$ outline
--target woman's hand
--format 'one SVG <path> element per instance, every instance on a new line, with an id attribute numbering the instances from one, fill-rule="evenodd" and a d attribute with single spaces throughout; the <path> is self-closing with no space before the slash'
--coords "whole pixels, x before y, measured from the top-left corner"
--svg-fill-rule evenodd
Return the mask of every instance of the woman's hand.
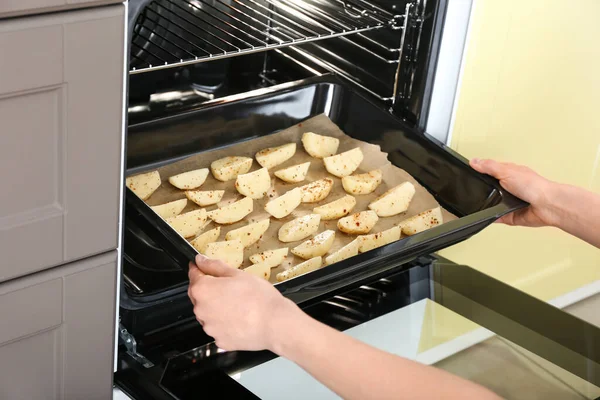
<path id="1" fill-rule="evenodd" d="M 203 325 L 205 333 L 214 338 L 217 346 L 225 350 L 269 350 L 273 351 L 278 334 L 275 332 L 281 321 L 301 311 L 294 303 L 287 299 L 270 283 L 246 272 L 232 268 L 223 262 L 197 255 L 194 263 L 189 264 L 189 275 L 190 283 L 188 294 L 194 306 L 194 312 L 198 321 Z"/>

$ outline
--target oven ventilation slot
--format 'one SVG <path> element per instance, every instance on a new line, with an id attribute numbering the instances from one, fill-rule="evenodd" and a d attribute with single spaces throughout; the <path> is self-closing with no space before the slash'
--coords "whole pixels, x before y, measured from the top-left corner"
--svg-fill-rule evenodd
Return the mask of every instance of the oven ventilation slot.
<path id="1" fill-rule="evenodd" d="M 317 41 L 330 38 L 354 35 L 376 47 L 381 47 L 383 51 L 397 52 L 397 49 L 387 48 L 363 33 L 386 27 L 402 28 L 403 18 L 364 0 L 154 0 L 147 5 L 136 21 L 131 42 L 130 73 L 133 74 L 213 60 Z"/>

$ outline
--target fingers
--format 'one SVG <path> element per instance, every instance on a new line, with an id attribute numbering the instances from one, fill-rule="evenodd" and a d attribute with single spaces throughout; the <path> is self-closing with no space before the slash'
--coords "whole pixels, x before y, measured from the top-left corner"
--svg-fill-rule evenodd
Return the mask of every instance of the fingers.
<path id="1" fill-rule="evenodd" d="M 190 283 L 190 285 L 194 284 L 201 276 L 205 275 L 195 264 L 190 262 L 189 267 L 188 276 Z"/>
<path id="2" fill-rule="evenodd" d="M 497 179 L 501 179 L 505 172 L 507 167 L 505 164 L 492 160 L 482 160 L 477 158 L 473 158 L 470 162 L 471 167 L 477 171 L 481 173 L 487 174 L 492 176 Z"/>
<path id="3" fill-rule="evenodd" d="M 219 260 L 210 259 L 200 254 L 196 255 L 196 262 L 197 268 L 201 273 L 217 277 L 229 277 L 234 276 L 240 271 L 229 266 L 225 263 Z"/>

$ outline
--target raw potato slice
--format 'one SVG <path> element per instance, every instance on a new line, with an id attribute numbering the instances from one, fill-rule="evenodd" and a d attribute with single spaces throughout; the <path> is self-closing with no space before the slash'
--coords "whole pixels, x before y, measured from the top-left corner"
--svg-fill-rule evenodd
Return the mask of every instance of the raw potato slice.
<path id="1" fill-rule="evenodd" d="M 323 158 L 326 170 L 333 175 L 340 178 L 350 175 L 355 171 L 363 160 L 363 154 L 360 148 L 356 148 L 333 156 Z"/>
<path id="2" fill-rule="evenodd" d="M 375 225 L 379 219 L 377 215 L 374 211 L 368 210 L 370 211 L 364 211 L 350 215 L 339 220 L 337 224 L 339 230 L 345 233 L 350 234 L 365 234 L 369 232 Z"/>
<path id="3" fill-rule="evenodd" d="M 206 246 L 210 243 L 216 242 L 218 240 L 220 233 L 220 227 L 218 227 L 203 233 L 189 243 L 200 253 L 204 253 L 206 249 Z"/>
<path id="4" fill-rule="evenodd" d="M 321 159 L 322 158 L 334 155 L 336 155 L 339 144 L 339 139 L 332 137 L 320 135 L 316 134 L 312 132 L 307 132 L 303 134 L 303 135 L 301 140 L 305 150 L 310 156 Z"/>
<path id="5" fill-rule="evenodd" d="M 406 211 L 408 208 L 415 193 L 415 188 L 413 184 L 409 182 L 405 182 L 387 191 L 368 205 L 368 208 L 376 212 L 379 217 L 386 217 L 393 216 Z"/>
<path id="6" fill-rule="evenodd" d="M 322 257 L 319 256 L 303 262 L 285 271 L 278 273 L 276 276 L 277 281 L 280 282 L 290 279 L 309 272 L 316 270 L 320 268 L 322 264 Z"/>
<path id="7" fill-rule="evenodd" d="M 265 196 L 271 185 L 271 179 L 268 171 L 265 167 L 250 173 L 237 175 L 235 186 L 238 192 L 243 195 L 255 199 L 260 199 Z"/>
<path id="8" fill-rule="evenodd" d="M 232 240 L 230 241 L 225 241 L 209 243 L 206 246 L 204 254 L 207 257 L 220 260 L 224 262 L 233 268 L 239 268 L 243 262 L 243 246 L 240 240 Z"/>
<path id="9" fill-rule="evenodd" d="M 402 221 L 399 225 L 403 233 L 410 236 L 416 234 L 443 223 L 443 218 L 440 206 L 421 213 L 406 220 Z"/>
<path id="10" fill-rule="evenodd" d="M 213 175 L 217 180 L 225 182 L 236 178 L 240 174 L 244 174 L 248 172 L 252 165 L 253 159 L 248 157 L 234 156 L 230 156 L 212 162 L 210 167 Z"/>
<path id="11" fill-rule="evenodd" d="M 182 236 L 185 238 L 193 237 L 199 234 L 202 230 L 207 219 L 207 214 L 205 209 L 199 209 L 165 219 L 167 223 Z"/>
<path id="12" fill-rule="evenodd" d="M 265 210 L 271 215 L 276 218 L 282 218 L 288 215 L 293 211 L 301 204 L 302 198 L 302 193 L 300 188 L 296 188 L 289 191 L 275 199 L 268 202 L 265 206 Z"/>
<path id="13" fill-rule="evenodd" d="M 282 263 L 287 256 L 289 248 L 285 247 L 280 249 L 270 250 L 260 253 L 255 254 L 249 257 L 250 261 L 254 264 L 258 264 L 259 263 L 264 264 L 268 264 L 272 268 L 276 267 Z"/>
<path id="14" fill-rule="evenodd" d="M 271 267 L 266 263 L 258 263 L 244 269 L 244 271 L 252 274 L 258 277 L 263 279 L 268 280 L 270 279 L 271 271 Z"/>
<path id="15" fill-rule="evenodd" d="M 401 231 L 400 227 L 396 226 L 389 229 L 378 233 L 366 235 L 359 237 L 360 243 L 359 252 L 363 253 L 396 241 L 400 239 Z"/>
<path id="16" fill-rule="evenodd" d="M 296 183 L 301 182 L 305 179 L 308 172 L 310 165 L 310 161 L 305 163 L 296 165 L 283 169 L 274 172 L 275 176 L 284 181 L 290 183 Z"/>
<path id="17" fill-rule="evenodd" d="M 302 203 L 311 203 L 318 202 L 322 200 L 328 196 L 333 186 L 333 180 L 329 178 L 324 178 L 298 188 L 302 191 Z"/>
<path id="18" fill-rule="evenodd" d="M 187 204 L 187 199 L 176 200 L 171 202 L 151 207 L 160 217 L 164 219 L 178 215 L 183 211 Z"/>
<path id="19" fill-rule="evenodd" d="M 313 213 L 320 214 L 321 216 L 321 220 L 331 220 L 340 218 L 345 216 L 355 207 L 356 203 L 356 199 L 351 195 L 347 195 L 339 199 L 313 209 Z"/>
<path id="20" fill-rule="evenodd" d="M 208 217 L 218 224 L 231 224 L 239 221 L 249 214 L 253 211 L 253 200 L 248 197 L 244 197 L 244 198 L 221 208 L 211 211 L 207 213 Z"/>
<path id="21" fill-rule="evenodd" d="M 370 194 L 379 186 L 382 181 L 382 172 L 379 168 L 366 173 L 342 177 L 342 186 L 347 193 L 358 195 Z"/>
<path id="22" fill-rule="evenodd" d="M 169 177 L 169 182 L 174 186 L 180 189 L 185 190 L 195 189 L 201 186 L 205 181 L 207 177 L 209 172 L 208 168 L 204 168 L 190 171 L 173 176 Z"/>
<path id="23" fill-rule="evenodd" d="M 317 232 L 320 222 L 320 214 L 310 214 L 305 216 L 297 218 L 282 225 L 278 232 L 278 237 L 281 242 L 292 242 L 302 240 Z"/>
<path id="24" fill-rule="evenodd" d="M 202 191 L 196 190 L 198 191 L 186 191 L 185 194 L 188 199 L 202 207 L 210 205 L 217 204 L 222 198 L 225 192 L 224 190 L 206 191 Z"/>
<path id="25" fill-rule="evenodd" d="M 229 231 L 225 236 L 225 240 L 233 240 L 237 239 L 241 241 L 244 247 L 248 247 L 258 241 L 266 231 L 268 228 L 271 220 L 267 218 L 261 221 L 249 224 L 241 228 Z"/>
<path id="26" fill-rule="evenodd" d="M 276 147 L 267 148 L 257 152 L 255 156 L 257 161 L 261 166 L 265 168 L 270 169 L 274 167 L 283 163 L 289 159 L 295 154 L 296 150 L 296 143 L 289 143 L 284 145 Z"/>
<path id="27" fill-rule="evenodd" d="M 357 238 L 351 242 L 330 255 L 325 259 L 325 265 L 330 265 L 339 262 L 343 260 L 357 255 L 360 247 L 361 239 Z"/>
<path id="28" fill-rule="evenodd" d="M 147 200 L 158 188 L 161 184 L 161 179 L 158 171 L 151 171 L 153 172 L 144 173 L 132 176 L 126 178 L 126 186 L 136 194 L 140 198 L 143 200 Z"/>
<path id="29" fill-rule="evenodd" d="M 319 256 L 322 256 L 327 253 L 333 244 L 335 237 L 335 231 L 331 230 L 327 230 L 315 236 L 311 239 L 304 242 L 291 250 L 293 254 L 304 259 L 308 259 Z"/>

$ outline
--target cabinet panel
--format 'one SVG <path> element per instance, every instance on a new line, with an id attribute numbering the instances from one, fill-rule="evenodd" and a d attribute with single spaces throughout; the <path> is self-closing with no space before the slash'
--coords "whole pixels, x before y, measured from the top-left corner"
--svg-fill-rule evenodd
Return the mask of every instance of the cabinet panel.
<path id="1" fill-rule="evenodd" d="M 69 9 L 86 6 L 94 6 L 106 4 L 123 2 L 123 0 L 2 0 L 0 3 L 0 18 L 5 17 L 11 17 L 30 14 L 36 14 Z"/>

